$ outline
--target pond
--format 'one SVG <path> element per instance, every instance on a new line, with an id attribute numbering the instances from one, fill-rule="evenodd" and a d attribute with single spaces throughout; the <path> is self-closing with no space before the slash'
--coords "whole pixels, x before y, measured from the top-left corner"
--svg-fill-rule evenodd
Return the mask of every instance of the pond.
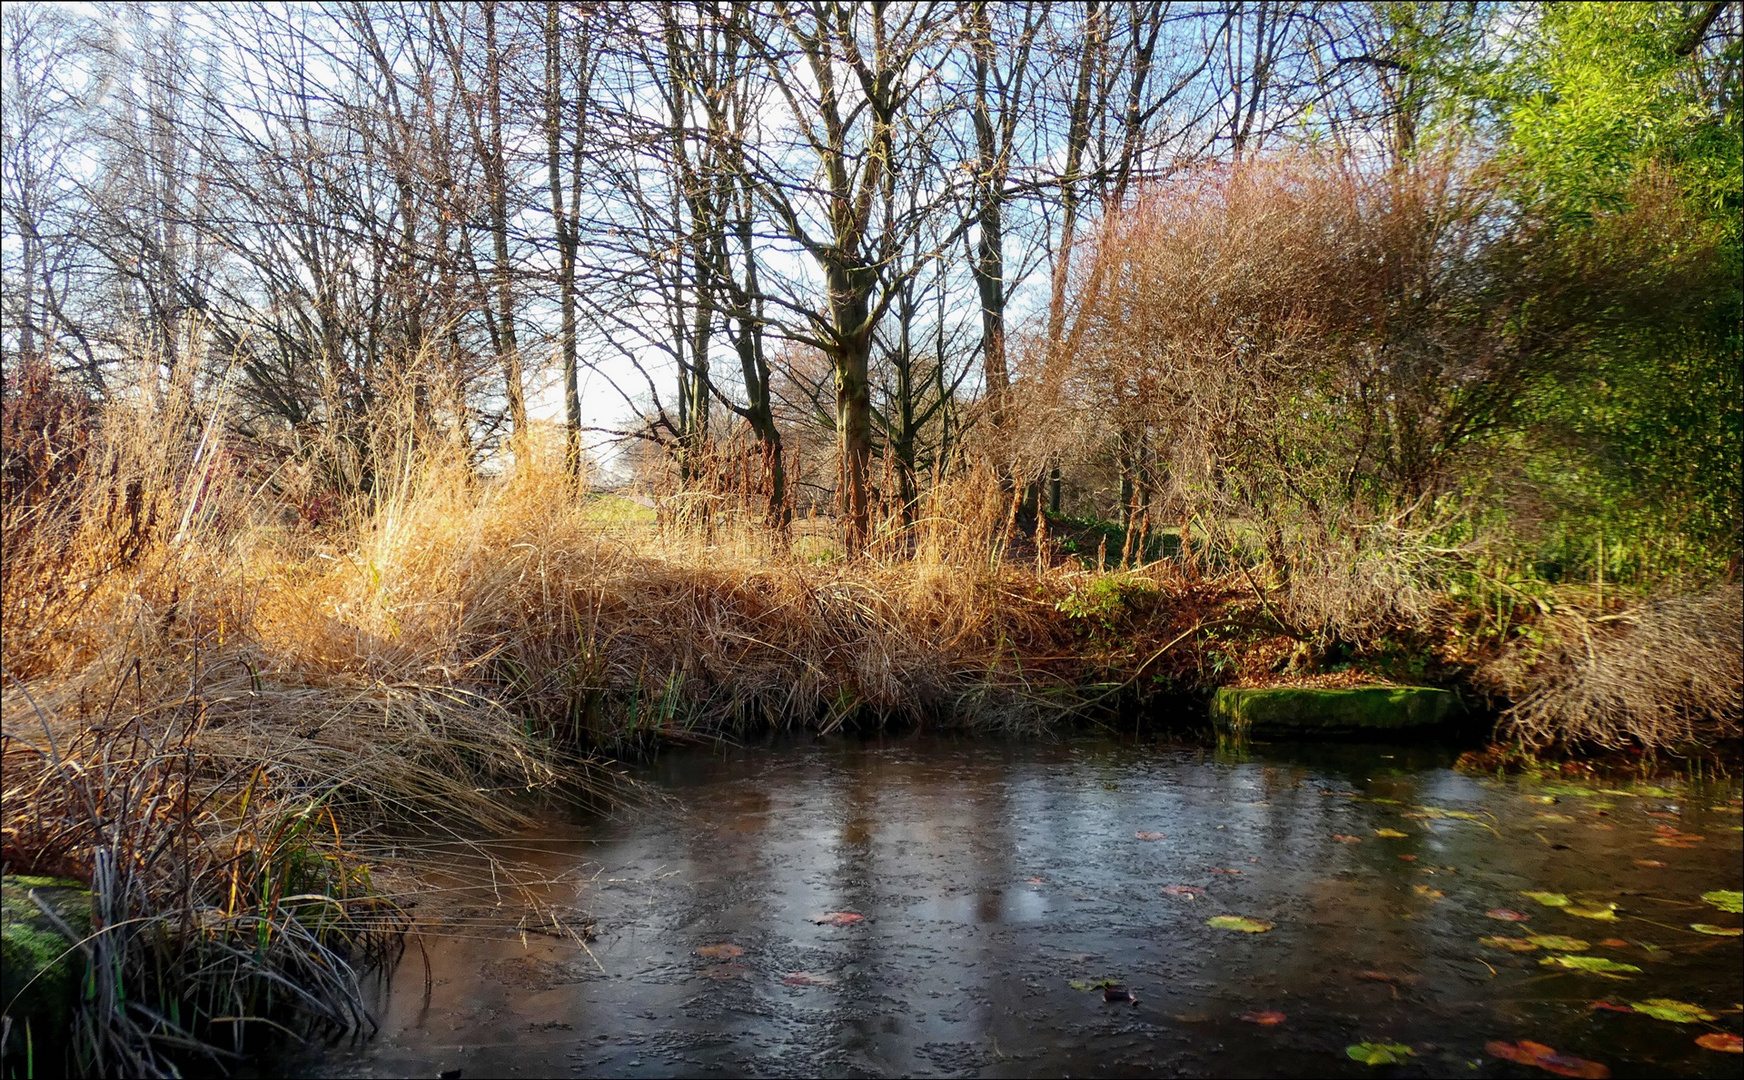
<path id="1" fill-rule="evenodd" d="M 544 932 L 486 866 L 456 848 L 453 898 L 420 906 L 431 923 L 381 990 L 379 1035 L 284 1065 L 329 1075 L 740 1076 L 1372 1075 L 1347 1048 L 1400 1058 L 1384 1075 L 1546 1075 L 1497 1058 L 1558 1052 L 1563 1075 L 1600 1075 L 1566 1057 L 1600 1063 L 1618 1074 L 1738 1076 L 1740 1056 L 1711 1048 L 1740 1030 L 1740 918 L 1702 895 L 1740 888 L 1740 788 L 1737 782 L 1563 783 L 1457 773 L 1451 750 L 1363 745 L 1259 746 L 1236 756 L 1156 740 L 1076 737 L 1056 742 L 912 737 L 865 741 L 849 738 L 667 753 L 639 774 L 673 805 L 604 818 L 555 820 L 499 849 L 548 879 L 543 900 L 594 925 L 588 944 Z M 1108 1001 L 1110 979 L 1137 1001 Z"/>

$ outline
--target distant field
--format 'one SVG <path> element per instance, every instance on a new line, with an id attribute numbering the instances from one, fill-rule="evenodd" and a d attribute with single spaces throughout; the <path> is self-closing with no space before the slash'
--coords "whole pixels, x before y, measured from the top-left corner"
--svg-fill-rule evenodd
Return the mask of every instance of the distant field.
<path id="1" fill-rule="evenodd" d="M 658 516 L 652 498 L 607 492 L 590 494 L 585 497 L 582 517 L 586 520 L 604 525 L 641 526 L 657 524 Z"/>
<path id="2" fill-rule="evenodd" d="M 656 527 L 661 514 L 653 497 L 612 492 L 597 492 L 585 496 L 581 512 L 581 518 L 605 531 L 620 530 L 631 533 Z M 841 555 L 839 523 L 831 517 L 798 517 L 791 524 L 792 553 L 800 560 L 812 562 L 827 561 Z M 726 512 L 716 518 L 717 526 L 730 531 L 741 516 L 735 512 Z M 674 499 L 674 507 L 681 505 L 685 495 Z"/>

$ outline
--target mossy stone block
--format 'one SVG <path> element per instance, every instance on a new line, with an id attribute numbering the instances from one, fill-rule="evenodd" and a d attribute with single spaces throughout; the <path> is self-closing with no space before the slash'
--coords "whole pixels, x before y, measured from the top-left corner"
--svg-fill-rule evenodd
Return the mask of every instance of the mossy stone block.
<path id="1" fill-rule="evenodd" d="M 1379 686 L 1336 689 L 1287 688 L 1249 689 L 1219 688 L 1210 707 L 1216 729 L 1233 735 L 1284 736 L 1343 735 L 1370 731 L 1383 732 L 1430 727 L 1452 720 L 1460 710 L 1458 698 L 1449 691 L 1423 687 L 1385 687 Z"/>
<path id="2" fill-rule="evenodd" d="M 12 1021 L 4 1052 L 8 1055 L 23 1052 L 26 1024 L 38 1056 L 47 1048 L 64 1046 L 84 975 L 84 955 L 32 898 L 33 892 L 81 939 L 92 931 L 91 893 L 80 882 L 54 878 L 8 875 L 0 878 L 0 1006 Z"/>

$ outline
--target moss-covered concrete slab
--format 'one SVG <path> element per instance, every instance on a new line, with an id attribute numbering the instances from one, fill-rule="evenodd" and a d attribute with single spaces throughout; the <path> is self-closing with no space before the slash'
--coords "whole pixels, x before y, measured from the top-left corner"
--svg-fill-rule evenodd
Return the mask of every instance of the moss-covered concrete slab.
<path id="1" fill-rule="evenodd" d="M 31 897 L 34 892 L 80 939 L 91 932 L 91 894 L 81 883 L 62 879 L 8 875 L 0 878 L 0 1006 L 12 1021 L 5 1053 L 22 1052 L 27 1024 L 38 1055 L 47 1047 L 64 1047 L 84 975 L 83 955 Z"/>
<path id="2" fill-rule="evenodd" d="M 1422 687 L 1376 687 L 1335 689 L 1285 688 L 1251 689 L 1220 688 L 1213 697 L 1210 711 L 1217 730 L 1239 736 L 1281 737 L 1311 737 L 1318 734 L 1337 735 L 1395 731 L 1431 727 L 1453 719 L 1461 711 L 1457 697 L 1449 691 Z"/>

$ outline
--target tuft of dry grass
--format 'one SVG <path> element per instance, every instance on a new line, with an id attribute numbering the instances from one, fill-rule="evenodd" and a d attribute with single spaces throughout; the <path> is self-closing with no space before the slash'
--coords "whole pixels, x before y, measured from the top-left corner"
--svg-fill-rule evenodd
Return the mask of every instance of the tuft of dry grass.
<path id="1" fill-rule="evenodd" d="M 369 1022 L 358 974 L 396 949 L 405 918 L 375 891 L 368 867 L 339 841 L 337 820 L 322 791 L 276 791 L 265 765 L 217 777 L 200 743 L 205 720 L 191 695 L 168 717 L 110 716 L 63 741 L 44 712 L 36 741 L 9 729 L 3 741 L 9 807 L 5 858 L 10 870 L 45 871 L 90 883 L 92 931 L 82 938 L 63 924 L 88 972 L 70 1040 L 63 1033 L 35 1032 L 35 1044 L 68 1051 L 65 1063 L 39 1058 L 37 1067 L 95 1075 L 174 1076 L 185 1062 L 235 1060 L 268 1028 L 344 1032 Z M 11 1052 L 25 1035 L 11 1030 Z M 14 688 L 35 711 L 27 690 Z"/>
<path id="2" fill-rule="evenodd" d="M 1058 612 L 1021 583 L 1026 575 L 968 552 L 954 535 L 967 515 L 936 503 L 905 529 L 891 513 L 872 543 L 904 553 L 902 558 L 806 558 L 793 540 L 763 528 L 759 509 L 740 517 L 718 506 L 707 529 L 610 524 L 555 473 L 532 468 L 482 487 L 430 473 L 377 515 L 357 548 L 320 579 L 321 603 L 347 607 L 351 627 L 372 639 L 372 653 L 457 683 L 470 679 L 498 689 L 550 736 L 608 746 L 630 737 L 720 732 L 744 723 L 833 727 L 854 715 L 916 719 L 944 714 L 992 681 L 1019 693 L 1021 656 L 1050 653 L 1061 631 Z"/>
<path id="3" fill-rule="evenodd" d="M 0 850 L 7 872 L 73 876 L 92 886 L 95 930 L 77 944 L 91 973 L 75 1033 L 37 1033 L 36 1045 L 71 1046 L 70 1069 L 110 1075 L 172 1075 L 186 1062 L 236 1056 L 264 1029 L 352 1028 L 365 1020 L 356 974 L 391 947 L 404 920 L 378 889 L 350 841 L 371 825 L 421 821 L 434 828 L 506 827 L 525 819 L 511 793 L 600 775 L 593 764 L 537 737 L 499 692 L 425 671 L 419 655 L 385 641 L 346 609 L 367 610 L 370 597 L 351 593 L 330 609 L 332 570 L 307 536 L 282 534 L 279 509 L 263 498 L 225 436 L 221 402 L 200 401 L 187 381 L 139 385 L 90 429 L 79 469 L 44 484 L 8 433 L 8 497 L 0 503 L 6 547 L 0 602 L 0 738 L 6 811 Z M 9 1031 L 6 1053 L 18 1049 L 24 1033 Z"/>
<path id="4" fill-rule="evenodd" d="M 1594 745 L 1609 748 L 1628 746 L 1686 748 L 1739 737 L 1744 709 L 1744 648 L 1739 629 L 1744 623 L 1744 588 L 1729 582 L 1703 592 L 1659 598 L 1619 614 L 1591 617 L 1572 607 L 1557 607 L 1547 619 L 1545 647 L 1517 646 L 1478 672 L 1481 681 L 1514 702 L 1502 715 L 1499 732 L 1532 747 Z"/>

